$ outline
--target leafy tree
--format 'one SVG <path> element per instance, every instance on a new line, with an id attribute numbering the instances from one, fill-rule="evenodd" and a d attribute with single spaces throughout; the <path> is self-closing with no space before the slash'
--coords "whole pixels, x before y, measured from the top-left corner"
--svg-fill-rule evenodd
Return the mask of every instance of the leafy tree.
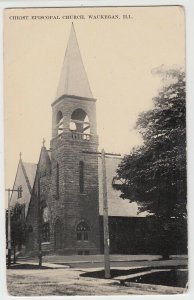
<path id="1" fill-rule="evenodd" d="M 160 231 L 166 237 L 171 229 L 178 226 L 181 231 L 187 215 L 186 204 L 187 204 L 186 189 L 186 116 L 185 93 L 185 73 L 180 69 L 178 70 L 169 70 L 165 72 L 161 72 L 167 79 L 157 96 L 153 99 L 154 105 L 153 109 L 140 114 L 136 123 L 136 127 L 143 139 L 143 145 L 133 149 L 130 155 L 126 155 L 123 159 L 117 171 L 117 178 L 121 183 L 115 187 L 121 191 L 121 197 L 130 201 L 139 204 L 139 212 L 146 211 L 159 219 L 163 227 Z"/>
<path id="2" fill-rule="evenodd" d="M 15 253 L 16 251 L 16 247 L 18 247 L 18 249 L 21 249 L 21 247 L 25 242 L 26 229 L 25 218 L 24 214 L 25 206 L 21 204 L 17 203 L 16 204 L 12 209 L 11 212 L 11 236 L 12 244 L 14 252 L 14 261 L 16 261 Z"/>

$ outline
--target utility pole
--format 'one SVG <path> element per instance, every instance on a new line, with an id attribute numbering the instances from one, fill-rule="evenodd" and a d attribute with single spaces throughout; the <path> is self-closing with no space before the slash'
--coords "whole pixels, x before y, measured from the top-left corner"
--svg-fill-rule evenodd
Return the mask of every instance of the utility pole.
<path id="1" fill-rule="evenodd" d="M 10 208 L 11 196 L 11 192 L 17 192 L 18 194 L 18 198 L 21 198 L 22 196 L 22 187 L 21 186 L 17 188 L 19 189 L 11 189 L 9 188 L 4 190 L 8 192 L 8 221 L 7 219 L 8 225 L 8 268 L 10 268 L 11 262 L 11 213 Z"/>
<path id="2" fill-rule="evenodd" d="M 107 278 L 107 279 L 111 277 L 110 272 L 110 243 L 109 234 L 108 215 L 108 208 L 107 189 L 107 183 L 106 170 L 106 166 L 105 157 L 108 156 L 121 156 L 120 154 L 108 153 L 105 152 L 103 148 L 101 151 L 102 152 L 95 152 L 87 151 L 83 151 L 83 153 L 92 154 L 101 155 L 102 165 L 102 179 L 103 199 L 103 219 L 104 239 L 104 266 L 105 278 Z"/>
<path id="3" fill-rule="evenodd" d="M 37 166 L 38 182 L 38 191 L 37 195 L 38 201 L 38 251 L 39 267 L 43 266 L 42 265 L 42 249 L 41 228 L 41 215 L 40 194 L 40 177 L 39 166 Z"/>
<path id="4" fill-rule="evenodd" d="M 107 186 L 106 169 L 105 156 L 105 152 L 103 148 L 101 152 L 102 166 L 102 177 L 103 195 L 103 218 L 104 236 L 104 260 L 105 274 L 105 278 L 109 278 L 111 277 L 110 274 L 110 248 L 109 250 L 110 244 L 109 235 L 108 216 L 108 210 L 107 191 Z"/>
<path id="5" fill-rule="evenodd" d="M 8 221 L 7 219 L 8 225 L 8 268 L 10 267 L 11 263 L 11 219 L 10 208 L 10 204 L 11 196 L 10 189 L 6 189 L 6 190 L 8 193 Z"/>

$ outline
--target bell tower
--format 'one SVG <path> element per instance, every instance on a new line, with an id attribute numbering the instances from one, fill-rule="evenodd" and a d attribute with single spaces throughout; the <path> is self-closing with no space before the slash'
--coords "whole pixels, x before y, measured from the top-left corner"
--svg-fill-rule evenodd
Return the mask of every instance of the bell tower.
<path id="1" fill-rule="evenodd" d="M 52 104 L 52 131 L 51 150 L 52 172 L 50 201 L 51 201 L 53 225 L 51 231 L 53 246 L 55 251 L 67 254 L 92 254 L 99 253 L 99 206 L 98 183 L 98 160 L 97 155 L 86 153 L 88 151 L 96 152 L 98 148 L 98 139 L 96 125 L 96 101 L 93 97 L 83 63 L 76 36 L 73 23 L 66 51 L 61 73 L 55 101 Z M 55 222 L 62 225 L 56 226 Z M 62 232 L 58 233 L 60 227 Z"/>

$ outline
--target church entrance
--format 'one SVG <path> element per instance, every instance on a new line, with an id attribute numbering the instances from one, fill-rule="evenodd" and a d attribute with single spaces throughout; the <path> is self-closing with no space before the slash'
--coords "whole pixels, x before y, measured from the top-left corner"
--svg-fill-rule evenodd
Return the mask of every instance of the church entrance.
<path id="1" fill-rule="evenodd" d="M 54 233 L 55 241 L 55 251 L 57 252 L 58 250 L 62 250 L 63 248 L 63 226 L 62 222 L 58 219 L 57 218 L 55 225 Z"/>

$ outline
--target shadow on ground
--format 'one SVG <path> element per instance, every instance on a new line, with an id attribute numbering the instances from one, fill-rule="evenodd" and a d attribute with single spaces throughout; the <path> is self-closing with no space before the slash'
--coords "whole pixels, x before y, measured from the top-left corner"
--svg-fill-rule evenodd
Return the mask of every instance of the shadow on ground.
<path id="1" fill-rule="evenodd" d="M 141 276 L 126 281 L 131 282 L 159 285 L 168 286 L 185 288 L 188 281 L 188 274 L 187 270 L 178 270 L 172 269 L 174 270 L 159 271 L 156 273 L 150 274 L 146 274 L 142 276 Z"/>
<path id="2" fill-rule="evenodd" d="M 147 271 L 153 269 L 150 267 L 144 267 L 146 268 L 136 269 L 130 269 L 126 270 L 118 269 L 111 269 L 110 272 L 111 278 L 117 277 L 120 276 L 135 274 L 140 271 Z M 79 275 L 82 277 L 87 277 L 98 278 L 105 279 L 105 274 L 104 270 L 98 270 L 100 271 L 87 272 Z"/>
<path id="3" fill-rule="evenodd" d="M 170 286 L 177 287 L 185 287 L 188 280 L 188 273 L 187 268 L 188 267 L 180 265 L 182 266 L 166 266 L 148 267 L 144 267 L 136 269 L 137 268 L 125 270 L 121 269 L 112 269 L 110 270 L 111 278 L 118 279 L 116 278 L 122 276 L 126 276 L 126 280 L 121 280 L 121 284 L 123 282 L 131 282 L 151 284 Z M 105 275 L 104 270 L 98 270 L 100 271 L 88 272 L 85 273 L 79 275 L 82 277 L 88 277 L 105 279 Z M 158 270 L 158 272 L 156 272 L 149 274 L 138 276 L 138 273 L 147 272 L 147 271 L 151 271 L 153 270 Z M 127 279 L 127 275 L 133 275 L 134 273 L 134 277 Z"/>
<path id="4" fill-rule="evenodd" d="M 19 269 L 24 270 L 22 269 L 27 269 L 31 270 L 32 269 L 37 269 L 35 270 L 40 269 L 52 269 L 52 268 L 44 266 L 41 266 L 41 267 L 37 265 L 29 264 L 16 264 L 12 265 L 8 268 L 11 269 Z"/>

